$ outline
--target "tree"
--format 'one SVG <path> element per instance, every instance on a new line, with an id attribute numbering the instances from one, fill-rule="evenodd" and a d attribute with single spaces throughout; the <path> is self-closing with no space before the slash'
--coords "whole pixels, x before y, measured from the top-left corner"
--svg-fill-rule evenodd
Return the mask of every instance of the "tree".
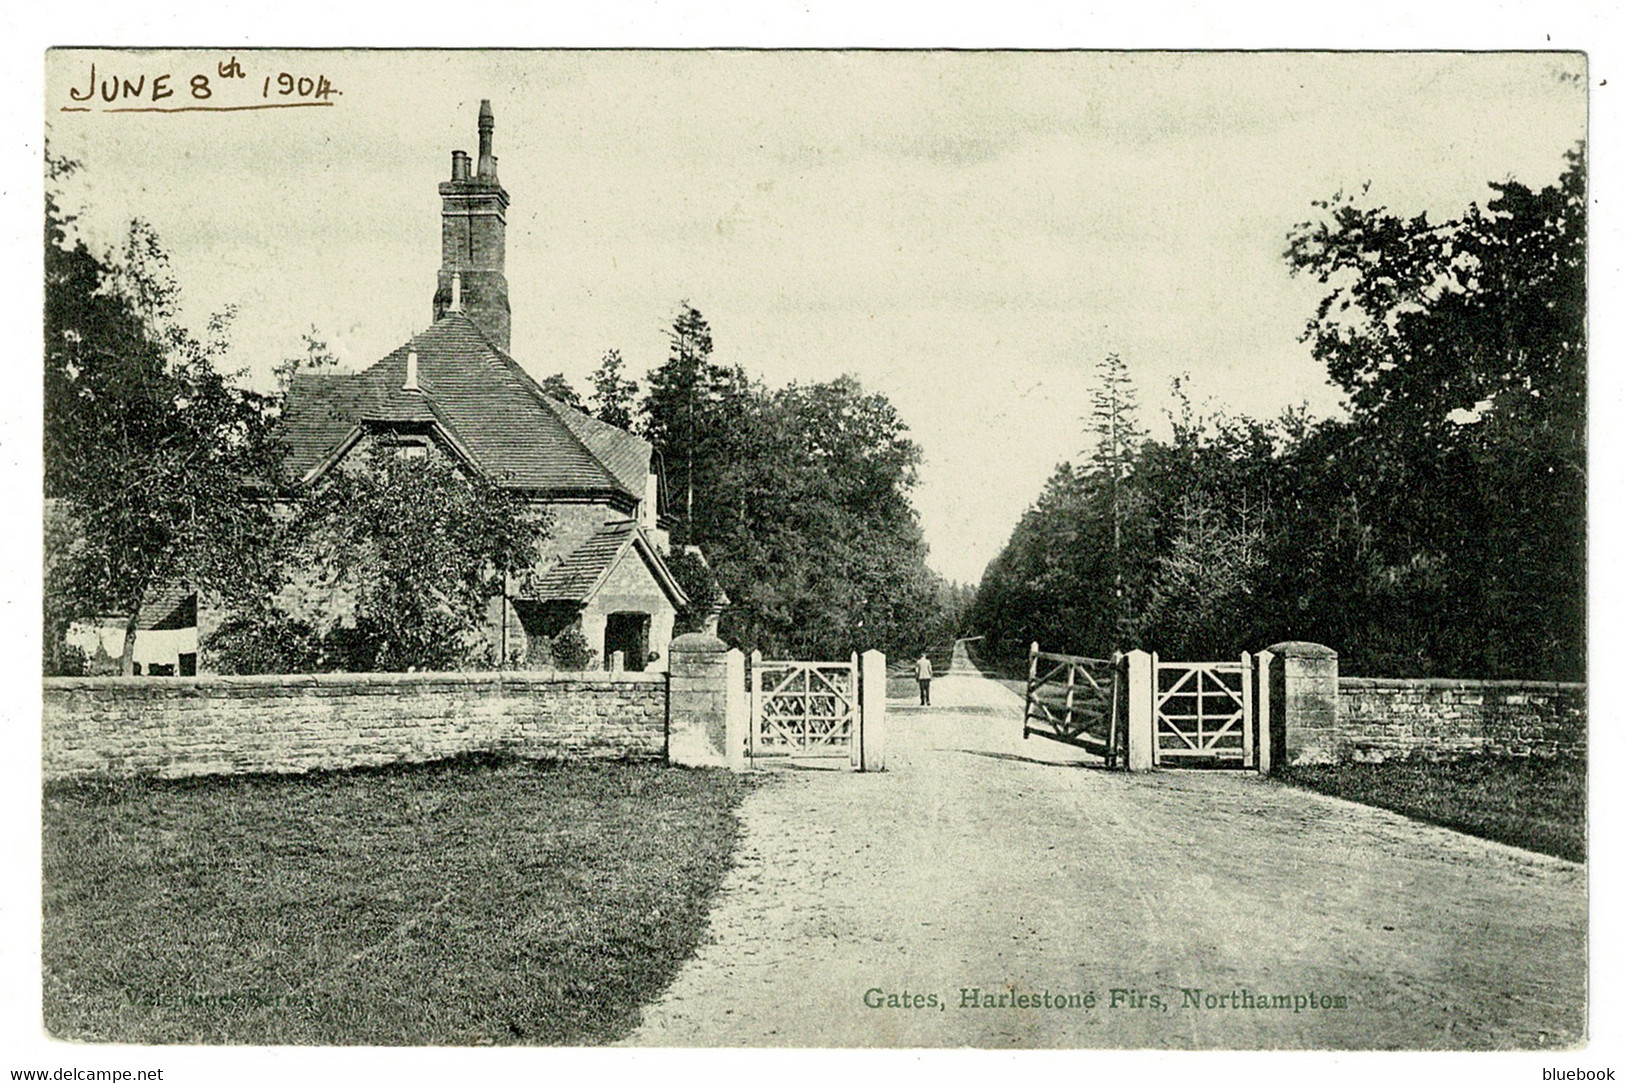
<path id="1" fill-rule="evenodd" d="M 257 617 L 268 628 L 310 628 L 318 657 L 306 661 L 315 668 L 389 671 L 476 668 L 492 664 L 488 609 L 511 575 L 536 564 L 539 542 L 549 536 L 546 515 L 488 478 L 467 474 L 439 456 L 408 457 L 384 438 L 368 450 L 364 469 L 338 471 L 301 500 L 289 529 L 289 560 L 299 587 L 278 611 L 268 610 Z"/>
<path id="2" fill-rule="evenodd" d="M 1160 560 L 1144 617 L 1147 641 L 1171 656 L 1203 659 L 1232 657 L 1247 644 L 1251 630 L 1248 609 L 1255 601 L 1257 576 L 1264 560 L 1262 524 L 1256 519 L 1233 523 L 1225 508 L 1214 504 L 1208 494 L 1199 491 L 1181 501 L 1178 529 L 1170 547 Z"/>
<path id="3" fill-rule="evenodd" d="M 1294 273 L 1310 275 L 1329 288 L 1303 335 L 1350 401 L 1349 452 L 1361 456 L 1368 496 L 1364 506 L 1379 574 L 1401 587 L 1387 612 L 1368 616 L 1410 626 L 1422 668 L 1516 676 L 1578 676 L 1584 672 L 1586 423 L 1585 162 L 1583 145 L 1570 152 L 1557 183 L 1537 191 L 1515 181 L 1490 184 L 1496 198 L 1453 219 L 1432 223 L 1425 214 L 1408 218 L 1340 196 L 1317 204 L 1323 215 L 1294 229 L 1285 255 Z"/>
<path id="4" fill-rule="evenodd" d="M 541 387 L 545 394 L 571 408 L 586 413 L 585 405 L 566 377 L 561 373 L 555 373 L 541 381 Z"/>
<path id="5" fill-rule="evenodd" d="M 668 333 L 670 346 L 667 360 L 648 376 L 648 391 L 642 403 L 645 434 L 661 453 L 669 476 L 673 479 L 681 510 L 674 541 L 687 545 L 709 532 L 708 519 L 723 513 L 717 494 L 719 480 L 747 426 L 745 415 L 753 411 L 758 393 L 741 367 L 726 368 L 711 361 L 712 344 L 711 328 L 699 311 L 684 301 Z"/>
<path id="6" fill-rule="evenodd" d="M 155 587 L 177 580 L 232 596 L 254 593 L 266 573 L 263 540 L 271 530 L 267 496 L 278 479 L 279 455 L 269 436 L 271 401 L 234 385 L 214 364 L 224 352 L 229 312 L 211 318 L 204 338 L 196 337 L 178 321 L 179 292 L 158 239 L 146 223 L 133 221 L 120 257 L 98 256 L 67 232 L 70 221 L 50 194 L 45 209 L 44 484 L 54 520 L 46 577 L 46 642 L 51 650 L 73 621 L 118 613 L 127 621 L 120 670 L 130 674 L 140 607 Z M 73 167 L 52 158 L 53 179 Z"/>
<path id="7" fill-rule="evenodd" d="M 838 657 L 873 646 L 891 652 L 921 643 L 922 629 L 938 625 L 942 582 L 925 566 L 926 548 L 909 496 L 920 456 L 895 408 L 882 396 L 866 393 L 854 378 L 770 390 L 752 381 L 741 366 L 723 367 L 712 361 L 712 331 L 700 313 L 685 302 L 669 334 L 672 349 L 665 363 L 650 375 L 643 404 L 644 430 L 662 453 L 683 510 L 676 541 L 702 546 L 714 575 L 732 602 L 722 619 L 723 637 L 745 648 L 799 657 Z"/>
<path id="8" fill-rule="evenodd" d="M 1143 612 L 1155 562 L 1153 504 L 1147 494 L 1146 439 L 1138 420 L 1137 396 L 1122 358 L 1113 352 L 1098 362 L 1087 423 L 1091 441 L 1083 464 L 1062 463 L 1055 469 L 1034 505 L 1022 517 L 1001 555 L 989 565 L 969 614 L 971 629 L 986 637 L 981 653 L 992 664 L 1014 665 L 1034 639 L 1054 650 L 1099 656 L 1136 643 L 1144 628 Z"/>
<path id="9" fill-rule="evenodd" d="M 320 338 L 317 328 L 313 325 L 301 337 L 305 352 L 284 358 L 275 368 L 278 404 L 285 404 L 296 376 L 302 373 L 331 373 L 338 369 L 338 359 L 324 339 Z"/>
<path id="10" fill-rule="evenodd" d="M 1091 395 L 1091 428 L 1095 440 L 1088 467 L 1103 489 L 1111 521 L 1112 617 L 1120 633 L 1126 633 L 1133 623 L 1133 614 L 1125 594 L 1124 528 L 1135 502 L 1129 483 L 1132 463 L 1145 437 L 1137 422 L 1137 403 L 1126 366 L 1118 354 L 1110 353 L 1097 366 L 1097 384 Z"/>
<path id="11" fill-rule="evenodd" d="M 599 366 L 590 377 L 593 387 L 592 403 L 594 415 L 601 421 L 629 431 L 633 423 L 633 412 L 639 387 L 637 382 L 623 377 L 624 360 L 618 350 L 610 349 L 604 354 Z"/>

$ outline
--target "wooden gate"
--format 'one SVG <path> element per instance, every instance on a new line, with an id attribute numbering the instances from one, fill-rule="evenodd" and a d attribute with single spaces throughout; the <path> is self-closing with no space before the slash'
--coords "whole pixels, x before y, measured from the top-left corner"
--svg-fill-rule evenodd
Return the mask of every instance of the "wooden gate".
<path id="1" fill-rule="evenodd" d="M 1126 730 L 1123 720 L 1124 699 L 1121 657 L 1109 660 L 1040 652 L 1037 642 L 1030 646 L 1024 718 L 1023 739 L 1034 735 L 1080 747 L 1102 757 L 1108 767 L 1115 767 L 1126 746 Z"/>
<path id="2" fill-rule="evenodd" d="M 1163 662 L 1152 654 L 1153 694 L 1153 725 L 1152 762 L 1154 766 L 1217 766 L 1248 768 L 1259 766 L 1255 752 L 1256 722 L 1253 701 L 1253 660 L 1245 652 L 1237 662 Z"/>
<path id="3" fill-rule="evenodd" d="M 758 651 L 751 654 L 750 717 L 746 753 L 752 760 L 775 757 L 799 759 L 846 759 L 855 769 L 862 765 L 862 717 L 859 704 L 860 672 L 858 655 L 854 653 L 849 662 L 812 662 L 763 660 Z"/>

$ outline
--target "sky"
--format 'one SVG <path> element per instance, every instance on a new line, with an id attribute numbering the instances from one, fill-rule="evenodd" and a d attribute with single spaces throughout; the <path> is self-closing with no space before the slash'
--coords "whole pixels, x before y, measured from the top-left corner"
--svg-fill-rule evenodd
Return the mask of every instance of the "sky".
<path id="1" fill-rule="evenodd" d="M 894 402 L 923 453 L 915 498 L 935 569 L 955 581 L 977 582 L 1057 463 L 1083 454 L 1093 370 L 1107 352 L 1124 358 L 1154 433 L 1181 373 L 1198 404 L 1263 417 L 1300 403 L 1325 416 L 1340 404 L 1299 335 L 1323 288 L 1290 276 L 1282 256 L 1290 229 L 1314 213 L 1312 201 L 1368 185 L 1369 202 L 1444 217 L 1492 197 L 1488 180 L 1549 184 L 1586 130 L 1586 58 L 1576 53 L 670 52 L 66 52 L 46 56 L 45 121 L 52 150 L 84 165 L 64 194 L 92 245 L 114 246 L 132 216 L 150 221 L 169 251 L 194 325 L 228 304 L 237 308 L 229 364 L 261 383 L 313 327 L 350 368 L 368 365 L 429 324 L 439 251 L 438 182 L 449 177 L 451 150 L 475 151 L 478 101 L 493 101 L 500 176 L 509 193 L 507 260 L 515 357 L 539 378 L 560 371 L 582 390 L 605 349 L 618 348 L 637 377 L 665 359 L 667 326 L 685 300 L 710 320 L 718 363 L 739 364 L 772 386 L 852 375 Z M 156 75 L 176 92 L 156 105 L 245 105 L 277 100 L 277 72 L 328 79 L 330 107 L 118 114 L 74 98 L 95 76 L 147 80 L 142 99 L 113 105 L 149 107 Z M 211 99 L 192 99 L 191 75 L 208 74 Z M 218 76 L 234 56 L 244 78 Z"/>

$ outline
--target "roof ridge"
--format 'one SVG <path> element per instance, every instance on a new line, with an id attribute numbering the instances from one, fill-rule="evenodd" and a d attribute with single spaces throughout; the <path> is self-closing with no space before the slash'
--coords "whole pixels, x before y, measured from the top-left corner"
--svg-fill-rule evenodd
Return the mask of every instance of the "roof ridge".
<path id="1" fill-rule="evenodd" d="M 298 462 L 301 471 L 352 438 L 344 434 L 359 424 L 430 423 L 477 469 L 503 486 L 530 491 L 590 494 L 616 505 L 642 498 L 647 443 L 571 409 L 545 393 L 535 378 L 464 312 L 446 313 L 359 371 L 300 374 L 296 404 L 285 413 L 286 431 L 299 445 Z M 403 371 L 413 353 L 422 354 L 416 393 L 403 385 Z"/>

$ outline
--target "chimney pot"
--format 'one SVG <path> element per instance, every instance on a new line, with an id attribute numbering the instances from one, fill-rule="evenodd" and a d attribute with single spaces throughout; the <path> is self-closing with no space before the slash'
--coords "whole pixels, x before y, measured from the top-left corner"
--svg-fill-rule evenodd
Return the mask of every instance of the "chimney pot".
<path id="1" fill-rule="evenodd" d="M 418 355 L 416 351 L 409 351 L 407 359 L 405 380 L 403 384 L 403 390 L 410 391 L 419 391 L 418 376 Z"/>
<path id="2" fill-rule="evenodd" d="M 452 181 L 466 181 L 470 178 L 469 158 L 466 152 L 460 150 L 452 151 Z"/>
<path id="3" fill-rule="evenodd" d="M 494 127 L 494 118 L 489 99 L 481 101 L 478 121 L 479 143 L 479 155 L 477 165 L 477 176 L 481 179 L 496 180 L 496 161 L 494 157 L 492 140 Z"/>
<path id="4" fill-rule="evenodd" d="M 454 272 L 451 279 L 451 298 L 448 311 L 455 312 L 461 311 L 460 300 L 461 302 L 461 282 L 460 273 Z"/>

